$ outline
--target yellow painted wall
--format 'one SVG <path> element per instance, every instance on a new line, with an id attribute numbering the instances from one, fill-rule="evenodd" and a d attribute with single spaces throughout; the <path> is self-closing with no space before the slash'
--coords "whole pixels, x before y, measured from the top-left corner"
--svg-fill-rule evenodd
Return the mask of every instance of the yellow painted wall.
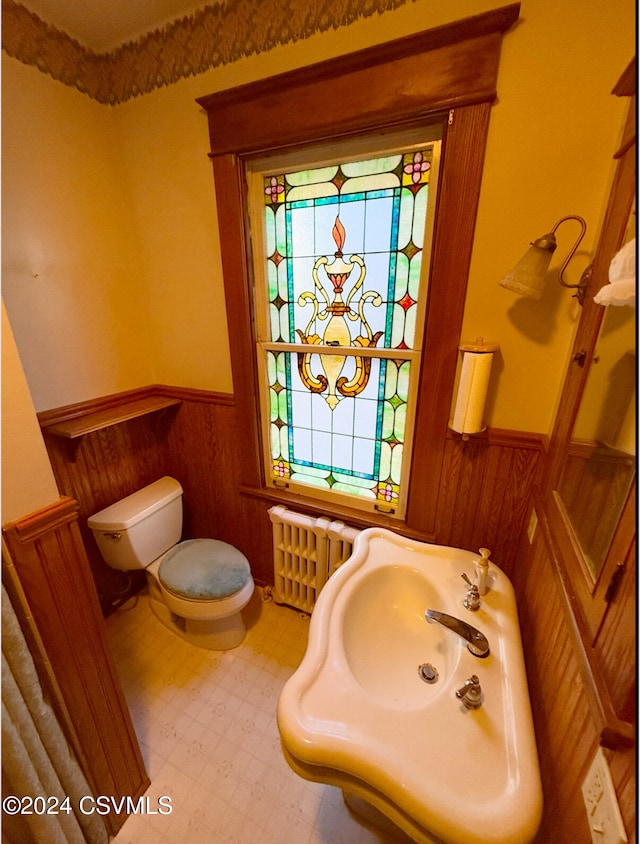
<path id="1" fill-rule="evenodd" d="M 540 302 L 524 299 L 496 286 L 499 280 L 521 257 L 531 240 L 551 230 L 557 219 L 575 213 L 587 220 L 587 235 L 566 274 L 568 282 L 577 283 L 595 248 L 615 165 L 612 157 L 619 141 L 629 101 L 611 96 L 612 89 L 634 54 L 635 5 L 627 0 L 616 0 L 613 4 L 535 1 L 522 3 L 519 25 L 504 40 L 498 86 L 498 104 L 493 108 L 462 336 L 469 341 L 479 334 L 500 343 L 501 350 L 491 388 L 489 422 L 499 427 L 546 432 L 551 430 L 580 311 L 572 292 L 551 283 Z M 559 268 L 579 233 L 579 224 L 569 221 L 557 231 L 558 247 L 550 268 Z"/>
<path id="2" fill-rule="evenodd" d="M 193 100 L 200 91 L 191 79 L 157 91 L 114 108 L 114 119 L 119 137 L 128 139 L 121 145 L 122 167 L 119 176 L 124 179 L 133 202 L 130 210 L 138 236 L 138 246 L 146 300 L 149 310 L 152 349 L 160 383 L 227 392 L 233 392 L 214 189 L 207 123 L 204 113 Z"/>
<path id="3" fill-rule="evenodd" d="M 114 136 L 112 112 L 82 94 L 3 54 L 2 221 L 2 292 L 37 411 L 75 402 L 154 382 L 155 378 L 137 237 L 130 215 L 131 204 L 121 177 L 120 140 Z"/>
<path id="4" fill-rule="evenodd" d="M 33 512 L 58 500 L 59 494 L 35 412 L 4 305 L 2 311 L 2 524 Z"/>
<path id="5" fill-rule="evenodd" d="M 112 108 L 100 106 L 31 69 L 5 57 L 5 166 L 12 173 L 5 195 L 5 210 L 25 206 L 17 222 L 12 222 L 7 305 L 36 407 L 42 409 L 154 381 L 220 391 L 232 390 L 220 263 L 215 200 L 205 116 L 194 101 L 196 97 L 498 7 L 496 0 L 454 0 L 446 5 L 417 0 L 397 10 L 218 68 Z M 487 423 L 498 427 L 544 432 L 550 431 L 578 313 L 569 292 L 551 287 L 541 302 L 524 302 L 497 285 L 533 238 L 550 229 L 558 218 L 570 213 L 584 215 L 589 226 L 584 248 L 593 250 L 613 172 L 612 155 L 620 134 L 626 103 L 611 96 L 610 91 L 635 52 L 635 5 L 629 0 L 576 4 L 574 0 L 523 0 L 519 24 L 505 37 L 498 85 L 499 97 L 492 116 L 462 337 L 470 341 L 479 335 L 500 343 L 488 404 Z M 43 258 L 56 265 L 56 285 L 29 280 L 35 227 Z M 558 232 L 558 256 L 571 245 L 574 230 L 568 224 Z M 588 258 L 581 254 L 568 275 L 576 281 Z M 86 215 L 89 198 L 102 205 L 98 220 Z M 44 183 L 44 193 L 34 193 L 37 184 Z M 30 171 L 36 158 L 37 178 Z"/>

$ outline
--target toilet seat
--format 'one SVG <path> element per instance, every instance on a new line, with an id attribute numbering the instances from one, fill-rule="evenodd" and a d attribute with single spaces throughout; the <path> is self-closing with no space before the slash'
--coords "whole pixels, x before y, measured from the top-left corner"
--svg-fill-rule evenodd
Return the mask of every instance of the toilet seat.
<path id="1" fill-rule="evenodd" d="M 207 568 L 211 579 L 215 583 L 216 551 L 226 551 L 230 548 L 245 562 L 240 561 L 240 567 L 246 574 L 246 582 L 239 590 L 225 597 L 211 598 L 201 598 L 193 597 L 197 590 L 188 598 L 173 591 L 171 587 L 173 580 L 168 588 L 163 582 L 166 571 L 160 579 L 160 570 L 165 560 L 183 546 L 197 540 L 190 540 L 180 543 L 146 567 L 150 593 L 157 593 L 157 599 L 163 603 L 176 615 L 182 618 L 202 621 L 227 618 L 241 611 L 252 597 L 255 586 L 249 564 L 239 551 L 226 543 L 214 539 L 201 541 L 214 543 L 213 547 L 205 548 L 205 560 L 208 556 Z M 219 593 L 228 590 L 219 584 L 224 582 L 221 577 L 218 586 Z M 226 548 L 214 548 L 218 545 L 226 546 Z M 178 560 L 183 555 L 179 553 Z"/>
<path id="2" fill-rule="evenodd" d="M 163 588 L 177 597 L 191 601 L 217 601 L 230 598 L 243 589 L 251 578 L 250 566 L 246 558 L 238 549 L 227 543 L 213 539 L 202 538 L 189 540 L 179 543 L 163 557 L 158 568 L 158 579 Z"/>

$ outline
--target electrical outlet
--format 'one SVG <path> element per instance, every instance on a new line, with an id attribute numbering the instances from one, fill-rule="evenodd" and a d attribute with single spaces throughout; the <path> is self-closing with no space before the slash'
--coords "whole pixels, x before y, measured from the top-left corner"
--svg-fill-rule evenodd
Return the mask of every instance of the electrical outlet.
<path id="1" fill-rule="evenodd" d="M 593 844 L 624 844 L 628 841 L 618 806 L 617 798 L 609 768 L 603 751 L 600 746 L 595 755 L 589 770 L 582 784 L 583 799 L 586 807 L 591 836 Z"/>

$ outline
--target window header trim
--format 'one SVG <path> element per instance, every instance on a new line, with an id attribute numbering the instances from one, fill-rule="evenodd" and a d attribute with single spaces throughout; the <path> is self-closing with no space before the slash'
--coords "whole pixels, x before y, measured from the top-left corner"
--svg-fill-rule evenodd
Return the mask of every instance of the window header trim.
<path id="1" fill-rule="evenodd" d="M 199 98 L 197 102 L 209 113 L 211 154 L 215 156 L 230 153 L 253 154 L 291 144 L 298 144 L 336 136 L 335 118 L 327 120 L 327 112 L 321 105 L 340 105 L 341 115 L 339 133 L 345 135 L 359 130 L 364 122 L 369 128 L 387 125 L 391 113 L 397 122 L 404 122 L 435 111 L 495 100 L 501 37 L 519 17 L 520 4 L 512 4 L 489 12 L 339 57 Z M 398 80 L 406 81 L 398 97 Z"/>

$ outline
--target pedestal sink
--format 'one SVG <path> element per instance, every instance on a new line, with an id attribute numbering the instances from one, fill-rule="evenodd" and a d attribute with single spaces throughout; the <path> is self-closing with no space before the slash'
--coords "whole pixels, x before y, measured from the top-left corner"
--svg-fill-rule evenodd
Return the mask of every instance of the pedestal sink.
<path id="1" fill-rule="evenodd" d="M 461 574 L 473 577 L 476 555 L 466 551 L 409 540 L 384 529 L 367 529 L 357 537 L 352 557 L 331 577 L 321 593 L 312 614 L 307 651 L 297 671 L 285 685 L 278 703 L 278 722 L 284 754 L 292 768 L 303 777 L 341 787 L 345 793 L 365 800 L 415 841 L 424 844 L 524 844 L 534 839 L 541 818 L 542 791 L 514 592 L 506 575 L 494 564 L 490 565 L 489 590 L 475 613 L 462 606 L 466 588 Z M 448 614 L 478 628 L 490 642 L 490 654 L 482 660 L 471 654 L 461 638 L 440 625 L 425 622 L 427 608 Z M 474 675 L 481 686 L 481 706 L 470 710 L 455 694 Z"/>

